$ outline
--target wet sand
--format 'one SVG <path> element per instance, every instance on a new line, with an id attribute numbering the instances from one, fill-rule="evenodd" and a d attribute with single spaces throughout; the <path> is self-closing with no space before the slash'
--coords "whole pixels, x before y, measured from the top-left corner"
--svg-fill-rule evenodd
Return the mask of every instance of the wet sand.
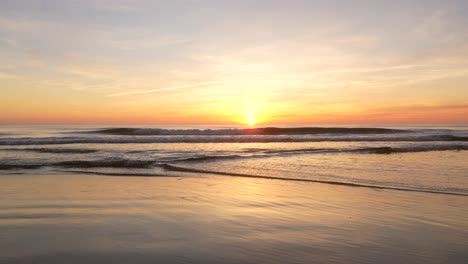
<path id="1" fill-rule="evenodd" d="M 468 197 L 339 186 L 316 183 L 218 176 L 206 176 L 179 178 L 120 177 L 88 175 L 2 175 L 0 179 L 0 263 L 468 263 Z"/>

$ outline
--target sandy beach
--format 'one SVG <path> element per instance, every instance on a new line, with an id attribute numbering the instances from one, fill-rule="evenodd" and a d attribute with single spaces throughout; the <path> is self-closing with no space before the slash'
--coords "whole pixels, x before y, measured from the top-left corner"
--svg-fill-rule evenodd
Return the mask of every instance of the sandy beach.
<path id="1" fill-rule="evenodd" d="M 196 177 L 173 177 L 169 178 L 97 176 L 93 175 L 5 175 L 0 178 L 0 218 L 1 248 L 0 263 L 215 263 L 464 263 L 468 257 L 468 211 L 466 207 L 467 197 L 459 196 L 361 188 L 302 182 L 203 175 Z"/>

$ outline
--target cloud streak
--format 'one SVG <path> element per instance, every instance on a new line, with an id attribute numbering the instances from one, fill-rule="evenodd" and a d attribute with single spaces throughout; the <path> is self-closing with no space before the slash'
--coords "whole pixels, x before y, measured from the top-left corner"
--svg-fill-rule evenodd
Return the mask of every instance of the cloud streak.
<path id="1" fill-rule="evenodd" d="M 159 92 L 171 90 L 175 90 L 191 88 L 204 87 L 208 87 L 220 85 L 224 84 L 224 82 L 222 81 L 212 81 L 208 82 L 196 83 L 193 84 L 178 86 L 155 89 L 126 92 L 109 94 L 108 96 L 111 97 L 115 97 L 128 96 L 145 94 Z"/>

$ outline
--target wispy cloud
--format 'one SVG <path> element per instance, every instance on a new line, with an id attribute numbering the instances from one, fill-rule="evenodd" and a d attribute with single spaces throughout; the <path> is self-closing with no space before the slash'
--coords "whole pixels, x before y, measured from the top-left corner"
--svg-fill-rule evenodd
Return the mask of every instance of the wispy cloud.
<path id="1" fill-rule="evenodd" d="M 156 89 L 127 92 L 109 94 L 108 96 L 112 97 L 125 96 L 136 95 L 152 93 L 170 90 L 175 90 L 191 88 L 202 87 L 207 87 L 220 85 L 225 83 L 222 81 L 209 81 L 211 82 L 206 82 L 190 84 L 186 85 L 170 87 Z"/>
<path id="2" fill-rule="evenodd" d="M 12 74 L 0 72 L 0 79 L 4 79 L 17 78 L 17 76 Z"/>

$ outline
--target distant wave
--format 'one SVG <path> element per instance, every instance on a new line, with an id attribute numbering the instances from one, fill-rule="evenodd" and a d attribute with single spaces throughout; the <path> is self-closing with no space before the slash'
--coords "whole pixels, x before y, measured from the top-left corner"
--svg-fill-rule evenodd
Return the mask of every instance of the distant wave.
<path id="1" fill-rule="evenodd" d="M 325 184 L 346 186 L 351 187 L 369 188 L 376 189 L 394 190 L 401 191 L 419 192 L 439 194 L 453 195 L 462 196 L 468 196 L 468 193 L 462 193 L 446 191 L 442 190 L 422 189 L 417 189 L 398 187 L 386 186 L 374 185 L 355 183 L 334 181 L 322 180 L 295 178 L 268 176 L 245 174 L 233 173 L 216 171 L 197 169 L 189 168 L 168 164 L 164 164 L 162 167 L 167 170 L 172 171 L 187 172 L 196 173 L 211 174 L 227 176 L 231 176 L 253 178 L 265 179 L 276 180 L 291 181 L 308 182 Z"/>
<path id="2" fill-rule="evenodd" d="M 296 135 L 319 134 L 385 134 L 411 132 L 410 131 L 397 129 L 375 128 L 354 128 L 320 127 L 304 127 L 288 128 L 266 127 L 261 128 L 229 129 L 160 129 L 138 128 L 115 128 L 103 129 L 85 132 L 86 133 L 94 133 L 110 135 L 126 135 L 139 136 L 162 135 Z"/>
<path id="3" fill-rule="evenodd" d="M 31 164 L 0 164 L 0 170 L 10 170 L 27 169 L 37 169 L 45 165 Z"/>
<path id="4" fill-rule="evenodd" d="M 58 137 L 30 138 L 0 138 L 0 146 L 38 145 L 73 144 L 120 144 L 143 143 L 257 143 L 290 142 L 384 142 L 406 142 L 459 141 L 468 142 L 468 136 L 440 135 L 411 135 L 405 134 L 403 135 L 393 135 L 389 136 L 377 135 L 353 136 L 339 135 L 322 136 L 312 135 L 260 135 L 210 136 L 156 136 L 140 137 L 130 136 L 108 137 Z"/>
<path id="5" fill-rule="evenodd" d="M 24 151 L 28 152 L 49 153 L 54 153 L 61 154 L 65 153 L 74 154 L 85 154 L 98 152 L 100 150 L 92 149 L 81 149 L 61 148 L 10 148 L 6 149 L 0 149 L 0 151 Z"/>

